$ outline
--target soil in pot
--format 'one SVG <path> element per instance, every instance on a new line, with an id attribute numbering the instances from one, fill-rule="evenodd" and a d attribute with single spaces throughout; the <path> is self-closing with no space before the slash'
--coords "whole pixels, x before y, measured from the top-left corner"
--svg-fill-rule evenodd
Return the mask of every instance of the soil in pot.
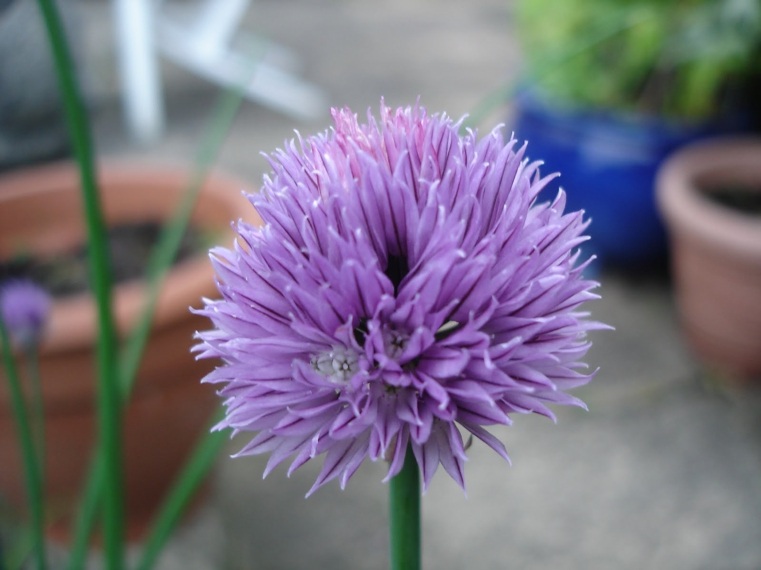
<path id="1" fill-rule="evenodd" d="M 737 213 L 744 214 L 751 216 L 761 216 L 761 187 L 757 187 L 753 188 L 745 186 L 723 186 L 719 187 L 704 187 L 700 188 L 701 193 L 716 204 L 729 209 Z"/>
<path id="2" fill-rule="evenodd" d="M 8 261 L 0 261 L 0 284 L 5 280 L 23 278 L 32 280 L 43 288 L 52 296 L 58 298 L 89 291 L 89 267 L 86 245 L 81 245 L 57 255 L 37 256 L 22 254 Z M 108 246 L 112 263 L 111 269 L 113 282 L 117 284 L 144 277 L 146 265 L 153 247 L 159 238 L 162 228 L 157 222 L 133 222 L 120 224 L 107 229 Z M 200 230 L 190 225 L 183 237 L 174 263 L 178 263 L 207 248 L 212 241 Z"/>

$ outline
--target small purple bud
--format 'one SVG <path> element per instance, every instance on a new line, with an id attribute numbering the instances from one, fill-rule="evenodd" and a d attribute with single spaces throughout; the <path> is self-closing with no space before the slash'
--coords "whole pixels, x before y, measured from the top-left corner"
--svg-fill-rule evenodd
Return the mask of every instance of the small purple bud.
<path id="1" fill-rule="evenodd" d="M 44 289 L 30 280 L 20 279 L 7 282 L 0 287 L 0 312 L 5 326 L 14 343 L 23 348 L 29 348 L 38 344 L 49 315 L 51 303 L 50 297 Z"/>

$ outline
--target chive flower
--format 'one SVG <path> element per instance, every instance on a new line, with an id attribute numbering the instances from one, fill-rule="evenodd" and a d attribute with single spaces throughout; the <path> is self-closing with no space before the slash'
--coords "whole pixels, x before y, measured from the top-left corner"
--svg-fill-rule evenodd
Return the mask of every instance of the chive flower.
<path id="1" fill-rule="evenodd" d="M 13 343 L 23 348 L 32 348 L 40 342 L 44 328 L 48 318 L 51 306 L 51 299 L 47 292 L 41 287 L 29 279 L 17 279 L 8 281 L 0 286 L 0 315 Z"/>
<path id="2" fill-rule="evenodd" d="M 273 172 L 264 177 L 261 193 L 248 197 L 265 223 L 261 228 L 238 222 L 235 247 L 212 249 L 211 258 L 218 278 L 219 300 L 207 300 L 198 312 L 210 318 L 214 328 L 197 334 L 199 358 L 218 358 L 223 361 L 203 382 L 219 384 L 227 415 L 217 428 L 256 434 L 237 455 L 270 454 L 264 475 L 289 458 L 288 475 L 312 459 L 323 456 L 322 470 L 309 493 L 336 477 L 343 488 L 365 459 L 388 459 L 387 481 L 401 470 L 408 445 L 412 448 L 426 487 L 440 464 L 463 489 L 467 442 L 472 434 L 509 461 L 505 447 L 487 427 L 511 423 L 512 414 L 536 413 L 555 419 L 549 405 L 585 406 L 566 391 L 587 383 L 593 375 L 580 360 L 588 350 L 587 331 L 603 327 L 578 308 L 593 297 L 597 283 L 585 279 L 578 246 L 585 240 L 583 212 L 564 213 L 565 197 L 562 189 L 552 201 L 540 203 L 536 197 L 554 176 L 539 176 L 539 163 L 526 159 L 526 146 L 503 138 L 499 129 L 479 140 L 475 132 L 459 133 L 461 125 L 444 115 L 428 115 L 420 105 L 393 110 L 381 103 L 380 118 L 361 123 L 349 109 L 333 110 L 334 128 L 319 135 L 291 142 L 268 157 Z"/>

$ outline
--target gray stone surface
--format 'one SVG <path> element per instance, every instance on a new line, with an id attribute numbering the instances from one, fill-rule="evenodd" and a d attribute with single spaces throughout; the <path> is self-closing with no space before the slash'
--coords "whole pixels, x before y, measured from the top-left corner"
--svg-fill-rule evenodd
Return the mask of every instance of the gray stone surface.
<path id="1" fill-rule="evenodd" d="M 498 430 L 512 456 L 510 467 L 482 445 L 474 444 L 467 467 L 467 496 L 441 471 L 423 500 L 425 568 L 628 569 L 663 569 L 748 570 L 761 568 L 761 399 L 756 393 L 711 389 L 681 342 L 668 280 L 645 275 L 635 278 L 605 271 L 601 277 L 603 299 L 590 305 L 596 317 L 615 326 L 617 331 L 595 334 L 589 361 L 601 370 L 593 383 L 578 392 L 589 404 L 590 411 L 560 410 L 558 425 L 537 417 L 517 417 L 513 427 Z M 458 118 L 515 77 L 520 59 L 509 23 L 510 1 L 361 0 L 259 0 L 252 7 L 246 26 L 294 49 L 303 59 L 305 76 L 326 88 L 334 105 L 348 104 L 359 113 L 376 106 L 382 94 L 391 105 L 412 103 L 418 95 L 429 110 L 443 110 Z M 162 558 L 162 569 L 375 569 L 387 566 L 387 486 L 381 483 L 384 466 L 366 463 L 342 493 L 334 483 L 304 500 L 319 465 L 308 466 L 288 480 L 281 469 L 261 481 L 265 458 L 229 459 L 223 456 L 217 463 L 210 500 L 181 529 Z M 95 123 L 99 146 L 105 156 L 133 155 L 150 159 L 192 160 L 215 92 L 202 80 L 164 63 L 168 130 L 162 142 L 150 148 L 135 147 L 124 135 L 111 72 L 103 74 L 101 110 Z M 220 157 L 220 166 L 250 180 L 259 180 L 267 165 L 258 153 L 276 148 L 297 129 L 305 134 L 325 128 L 329 121 L 302 124 L 251 103 L 244 106 Z M 108 4 L 88 0 L 88 17 L 101 25 L 92 34 L 102 48 L 89 54 L 94 68 L 108 69 Z M 484 118 L 480 126 L 487 130 L 507 116 L 510 109 L 502 105 Z M 227 449 L 231 454 L 243 443 L 240 439 Z"/>
<path id="2" fill-rule="evenodd" d="M 35 2 L 20 0 L 4 1 L 0 15 L 0 170 L 15 168 L 23 165 L 52 160 L 67 155 L 70 148 L 48 41 L 39 9 Z M 76 0 L 58 0 L 57 5 L 71 36 L 71 53 L 74 61 L 79 61 L 81 45 L 78 32 L 81 25 L 80 1 Z M 85 75 L 82 74 L 83 92 L 87 93 Z"/>

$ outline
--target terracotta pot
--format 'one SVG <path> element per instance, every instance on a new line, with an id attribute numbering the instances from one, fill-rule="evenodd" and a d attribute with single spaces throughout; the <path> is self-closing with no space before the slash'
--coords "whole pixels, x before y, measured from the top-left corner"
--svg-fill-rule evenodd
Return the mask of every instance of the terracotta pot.
<path id="1" fill-rule="evenodd" d="M 205 251 L 174 266 L 165 280 L 158 302 L 152 332 L 124 420 L 125 483 L 129 533 L 134 537 L 148 520 L 218 404 L 211 388 L 198 382 L 215 363 L 195 360 L 189 351 L 195 330 L 208 327 L 207 321 L 189 313 L 189 306 L 200 306 L 200 297 L 216 295 L 213 272 Z M 87 293 L 56 300 L 45 334 L 40 363 L 46 418 L 46 491 L 52 516 L 66 517 L 79 494 L 95 438 L 95 365 L 93 352 L 97 328 L 93 298 Z M 84 241 L 84 229 L 77 171 L 69 163 L 22 171 L 0 178 L 0 258 L 5 259 L 21 251 L 54 254 Z M 98 178 L 108 224 L 135 221 L 162 221 L 172 212 L 190 178 L 187 170 L 123 164 L 102 165 Z M 191 222 L 201 229 L 216 232 L 219 243 L 231 244 L 230 221 L 254 213 L 241 194 L 242 183 L 216 174 L 209 177 L 200 194 Z M 9 408 L 6 378 L 0 375 L 0 493 L 13 507 L 22 505 L 25 497 L 14 423 Z M 145 298 L 145 284 L 137 280 L 116 286 L 113 303 L 118 333 L 123 336 L 136 322 Z"/>
<path id="2" fill-rule="evenodd" d="M 721 138 L 689 146 L 669 158 L 659 173 L 657 185 L 659 204 L 670 233 L 675 291 L 684 331 L 689 345 L 706 365 L 734 382 L 745 383 L 761 378 L 761 216 L 735 210 L 721 205 L 710 199 L 706 193 L 719 188 L 736 187 L 761 193 L 761 138 L 742 138 Z"/>

